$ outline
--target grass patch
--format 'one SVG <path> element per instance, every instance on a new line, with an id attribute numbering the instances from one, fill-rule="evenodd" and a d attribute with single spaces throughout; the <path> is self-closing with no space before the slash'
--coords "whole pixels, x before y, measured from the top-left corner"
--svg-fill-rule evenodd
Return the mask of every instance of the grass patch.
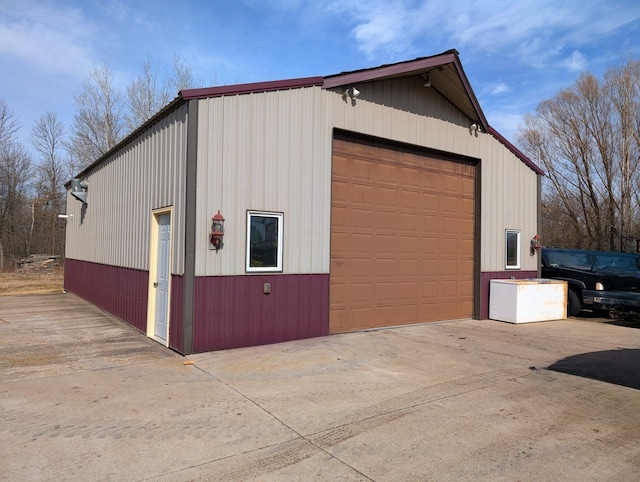
<path id="1" fill-rule="evenodd" d="M 58 269 L 52 272 L 39 273 L 35 272 L 10 272 L 0 273 L 0 296 L 28 295 L 35 294 L 60 293 L 63 289 L 63 269 Z"/>

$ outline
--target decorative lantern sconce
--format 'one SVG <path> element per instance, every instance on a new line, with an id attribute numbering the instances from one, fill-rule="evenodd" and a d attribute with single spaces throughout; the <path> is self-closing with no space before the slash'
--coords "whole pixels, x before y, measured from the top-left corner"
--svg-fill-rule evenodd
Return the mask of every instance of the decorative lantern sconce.
<path id="1" fill-rule="evenodd" d="M 212 217 L 212 226 L 210 236 L 210 245 L 217 251 L 222 248 L 223 244 L 224 230 L 224 225 L 225 219 L 221 214 L 219 209 L 217 214 Z"/>
<path id="2" fill-rule="evenodd" d="M 542 239 L 540 235 L 536 234 L 531 240 L 530 247 L 530 254 L 531 256 L 535 255 L 537 251 L 541 248 L 541 239 Z"/>

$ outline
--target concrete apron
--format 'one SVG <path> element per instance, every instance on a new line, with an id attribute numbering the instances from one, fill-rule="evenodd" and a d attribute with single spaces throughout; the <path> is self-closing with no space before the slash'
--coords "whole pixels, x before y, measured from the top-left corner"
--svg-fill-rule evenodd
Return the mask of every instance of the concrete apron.
<path id="1" fill-rule="evenodd" d="M 71 294 L 0 298 L 0 480 L 485 480 L 637 480 L 640 467 L 640 329 L 576 319 L 519 325 L 490 321 L 466 320 L 356 333 L 181 357 Z"/>

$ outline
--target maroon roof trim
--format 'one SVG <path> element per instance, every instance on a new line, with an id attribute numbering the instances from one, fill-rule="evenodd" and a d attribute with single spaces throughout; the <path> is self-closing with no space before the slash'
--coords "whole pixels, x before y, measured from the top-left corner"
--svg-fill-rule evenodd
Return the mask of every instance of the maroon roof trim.
<path id="1" fill-rule="evenodd" d="M 482 124 L 483 128 L 489 127 L 487 120 L 471 86 L 457 54 L 457 52 L 454 56 L 453 63 L 463 84 L 464 88 L 467 93 L 476 113 L 477 113 L 479 118 L 478 121 Z"/>
<path id="2" fill-rule="evenodd" d="M 529 167 L 535 172 L 543 177 L 545 175 L 544 171 L 539 167 L 528 157 L 517 148 L 509 141 L 491 126 L 487 126 L 486 131 L 494 137 L 501 143 L 506 147 L 515 155 L 519 158 Z"/>
<path id="3" fill-rule="evenodd" d="M 337 87 L 352 83 L 369 81 L 392 76 L 421 71 L 434 67 L 453 62 L 457 57 L 457 53 L 454 49 L 440 54 L 429 57 L 420 58 L 413 60 L 350 72 L 342 73 L 325 77 L 323 88 L 327 89 Z"/>
<path id="4" fill-rule="evenodd" d="M 324 77 L 308 77 L 303 78 L 264 82 L 202 88 L 190 89 L 185 89 L 180 92 L 182 99 L 187 100 L 221 96 L 254 93 L 259 93 L 271 91 L 317 86 L 323 85 Z"/>

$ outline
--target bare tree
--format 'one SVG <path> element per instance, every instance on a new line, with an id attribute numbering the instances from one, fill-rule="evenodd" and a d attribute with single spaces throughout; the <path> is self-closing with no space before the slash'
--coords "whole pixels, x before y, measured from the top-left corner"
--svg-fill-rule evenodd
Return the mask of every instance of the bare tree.
<path id="1" fill-rule="evenodd" d="M 73 125 L 68 150 L 71 156 L 72 170 L 77 171 L 87 166 L 110 150 L 123 138 L 124 132 L 125 118 L 123 110 L 123 96 L 113 85 L 113 74 L 108 65 L 105 64 L 101 67 L 94 69 L 83 83 L 80 90 L 74 95 L 74 100 L 77 110 L 74 116 Z"/>
<path id="2" fill-rule="evenodd" d="M 132 81 L 127 88 L 128 112 L 126 116 L 128 128 L 131 131 L 140 126 L 154 115 L 166 104 L 170 101 L 169 87 L 167 82 L 161 85 L 158 68 L 153 66 L 151 56 L 147 55 L 141 66 L 142 70 L 141 74 Z"/>
<path id="3" fill-rule="evenodd" d="M 0 99 L 0 271 L 4 270 L 5 264 L 5 256 L 11 255 L 8 245 L 13 243 L 8 234 L 9 228 L 5 223 L 8 219 L 8 212 L 13 209 L 15 203 L 15 198 L 13 195 L 11 171 L 9 168 L 11 163 L 12 152 L 16 143 L 16 136 L 19 130 L 19 126 L 12 111 L 9 107 L 4 99 Z"/>
<path id="4" fill-rule="evenodd" d="M 10 144 L 15 142 L 17 134 L 19 130 L 19 125 L 12 110 L 9 107 L 4 99 L 0 99 L 0 148 L 4 147 L 5 148 Z"/>
<path id="5" fill-rule="evenodd" d="M 173 70 L 166 80 L 165 85 L 168 92 L 174 96 L 178 94 L 178 92 L 184 89 L 193 88 L 202 83 L 196 81 L 193 74 L 193 70 L 191 64 L 187 61 L 181 58 L 176 54 L 174 54 L 172 61 Z"/>
<path id="6" fill-rule="evenodd" d="M 548 174 L 543 185 L 543 213 L 545 230 L 542 234 L 547 240 L 558 239 L 558 245 L 612 250 L 621 247 L 618 241 L 631 234 L 628 229 L 637 224 L 637 199 L 633 198 L 631 186 L 637 185 L 639 174 L 638 137 L 637 133 L 640 93 L 638 86 L 640 72 L 638 63 L 630 60 L 618 68 L 609 70 L 602 82 L 590 73 L 582 74 L 573 86 L 562 90 L 551 99 L 539 104 L 535 114 L 527 116 L 518 134 L 518 142 L 531 157 L 540 161 Z M 573 235 L 561 237 L 563 231 Z"/>
<path id="7" fill-rule="evenodd" d="M 65 172 L 66 160 L 63 155 L 64 126 L 54 113 L 48 112 L 38 119 L 33 126 L 30 138 L 30 142 L 39 156 L 39 162 L 36 167 L 36 176 L 35 197 L 32 203 L 32 226 L 34 225 L 37 217 L 42 228 L 38 245 L 51 254 L 61 254 L 62 243 L 58 236 L 58 213 L 62 213 L 64 204 L 63 184 L 65 180 Z"/>
<path id="8" fill-rule="evenodd" d="M 4 269 L 5 259 L 10 260 L 26 254 L 29 237 L 29 233 L 27 220 L 29 220 L 27 191 L 28 183 L 31 173 L 31 161 L 28 153 L 25 148 L 16 142 L 0 145 L 0 270 Z"/>

